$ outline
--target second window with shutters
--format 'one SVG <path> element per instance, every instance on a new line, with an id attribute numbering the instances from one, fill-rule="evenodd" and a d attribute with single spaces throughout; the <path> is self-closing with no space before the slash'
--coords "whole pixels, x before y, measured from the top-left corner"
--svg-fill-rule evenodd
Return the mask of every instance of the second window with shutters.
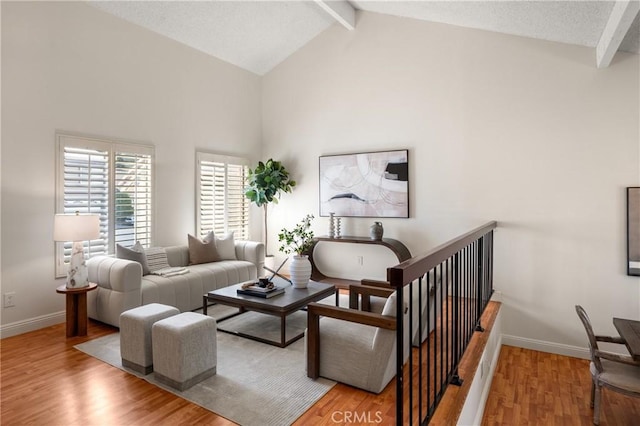
<path id="1" fill-rule="evenodd" d="M 204 237 L 208 232 L 213 231 L 218 237 L 230 232 L 234 232 L 234 239 L 239 240 L 249 239 L 249 200 L 245 197 L 244 192 L 248 170 L 248 160 L 241 158 L 202 152 L 196 152 L 196 172 L 197 176 L 196 195 L 197 204 L 196 209 L 197 232 L 200 237 Z"/>

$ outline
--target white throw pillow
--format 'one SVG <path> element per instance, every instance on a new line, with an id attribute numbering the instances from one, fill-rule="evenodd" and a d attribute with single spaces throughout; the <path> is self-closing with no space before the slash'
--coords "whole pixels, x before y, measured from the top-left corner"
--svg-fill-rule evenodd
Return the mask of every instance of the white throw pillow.
<path id="1" fill-rule="evenodd" d="M 150 272 L 154 272 L 161 269 L 170 267 L 165 249 L 162 247 L 153 247 L 145 250 L 147 261 L 148 267 Z"/>
<path id="2" fill-rule="evenodd" d="M 234 234 L 235 233 L 231 232 L 222 238 L 216 237 L 216 248 L 219 256 L 221 260 L 237 260 L 235 249 Z"/>
<path id="3" fill-rule="evenodd" d="M 121 259 L 125 259 L 138 262 L 142 265 L 143 275 L 148 275 L 150 272 L 148 265 L 147 258 L 145 252 L 145 250 L 139 241 L 136 241 L 135 245 L 129 248 L 121 246 L 120 244 L 116 244 L 116 257 Z"/>

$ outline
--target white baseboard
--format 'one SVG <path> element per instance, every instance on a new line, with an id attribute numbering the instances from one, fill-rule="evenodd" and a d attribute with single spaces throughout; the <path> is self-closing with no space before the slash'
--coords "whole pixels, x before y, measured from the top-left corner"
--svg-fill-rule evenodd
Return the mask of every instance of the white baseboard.
<path id="1" fill-rule="evenodd" d="M 58 312 L 37 317 L 11 323 L 0 326 L 0 338 L 4 338 L 13 336 L 55 325 L 66 321 L 66 314 L 64 310 L 60 312 Z"/>
<path id="2" fill-rule="evenodd" d="M 590 353 L 588 349 L 574 346 L 551 342 L 550 342 L 503 334 L 502 337 L 502 344 L 522 348 L 561 355 L 584 359 L 590 359 Z"/>

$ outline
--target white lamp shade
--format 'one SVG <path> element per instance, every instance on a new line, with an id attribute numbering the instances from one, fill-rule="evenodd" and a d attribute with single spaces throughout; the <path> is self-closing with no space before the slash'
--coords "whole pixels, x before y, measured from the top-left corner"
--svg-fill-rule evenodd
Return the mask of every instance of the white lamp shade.
<path id="1" fill-rule="evenodd" d="M 91 240 L 99 238 L 100 234 L 100 216 L 96 214 L 79 214 L 56 214 L 54 220 L 54 241 L 59 241 L 70 242 Z"/>

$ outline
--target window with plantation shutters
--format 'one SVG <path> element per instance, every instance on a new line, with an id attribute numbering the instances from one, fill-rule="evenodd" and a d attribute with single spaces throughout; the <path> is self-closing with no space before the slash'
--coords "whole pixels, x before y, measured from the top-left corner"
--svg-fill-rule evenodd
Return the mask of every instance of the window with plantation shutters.
<path id="1" fill-rule="evenodd" d="M 100 239 L 84 242 L 85 250 L 89 257 L 101 254 L 114 254 L 116 243 L 129 247 L 139 241 L 146 247 L 150 247 L 152 235 L 152 173 L 153 147 L 71 135 L 57 134 L 58 149 L 57 194 L 57 213 L 91 213 L 100 215 Z M 56 243 L 56 277 L 64 276 L 71 254 L 72 242 Z"/>
<path id="2" fill-rule="evenodd" d="M 249 238 L 249 200 L 245 197 L 244 192 L 248 170 L 248 161 L 241 158 L 198 152 L 196 156 L 197 166 L 197 186 L 196 190 L 197 210 L 197 233 L 203 238 L 210 230 L 220 237 L 230 232 L 234 232 L 234 239 L 245 240 Z"/>
<path id="3" fill-rule="evenodd" d="M 152 196 L 151 191 L 151 155 L 131 152 L 131 150 L 122 149 L 115 152 L 115 173 L 114 184 L 115 188 L 114 207 L 115 231 L 115 242 L 126 247 L 132 246 L 139 240 L 144 247 L 149 247 L 151 243 Z"/>

